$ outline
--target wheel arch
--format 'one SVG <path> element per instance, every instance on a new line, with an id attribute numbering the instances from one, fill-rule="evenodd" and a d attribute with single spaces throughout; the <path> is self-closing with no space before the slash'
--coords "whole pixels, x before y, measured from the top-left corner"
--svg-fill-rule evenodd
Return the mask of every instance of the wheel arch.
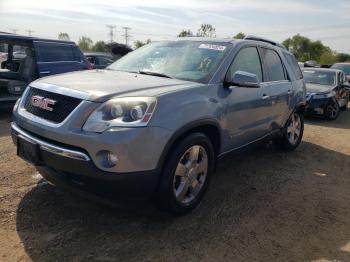
<path id="1" fill-rule="evenodd" d="M 157 165 L 158 170 L 162 171 L 165 162 L 169 154 L 174 147 L 177 143 L 179 141 L 188 135 L 192 133 L 199 132 L 205 134 L 209 138 L 213 145 L 215 152 L 214 151 L 216 158 L 220 154 L 221 146 L 221 129 L 219 124 L 216 120 L 212 119 L 201 119 L 185 125 L 178 129 L 172 136 L 169 140 L 164 148 Z"/>

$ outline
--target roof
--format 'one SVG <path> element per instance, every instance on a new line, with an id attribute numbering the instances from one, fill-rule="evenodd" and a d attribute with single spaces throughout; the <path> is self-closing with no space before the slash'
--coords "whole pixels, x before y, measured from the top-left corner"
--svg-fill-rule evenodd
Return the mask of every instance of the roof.
<path id="1" fill-rule="evenodd" d="M 105 52 L 84 52 L 84 55 L 87 56 L 107 56 L 112 57 L 113 55 L 109 53 Z"/>
<path id="2" fill-rule="evenodd" d="M 39 38 L 37 37 L 26 36 L 15 34 L 0 32 L 0 41 L 21 41 L 28 42 L 35 41 L 39 41 L 52 42 L 59 43 L 76 44 L 72 41 L 68 41 L 52 39 Z"/>
<path id="3" fill-rule="evenodd" d="M 275 41 L 255 36 L 248 35 L 245 39 L 220 38 L 213 38 L 193 37 L 180 37 L 176 38 L 176 40 L 189 41 L 198 41 L 222 43 L 234 43 L 241 42 L 245 41 L 248 42 L 262 43 L 267 45 L 271 45 L 275 47 L 278 47 L 282 49 L 287 52 L 289 52 L 286 47 L 279 43 Z"/>
<path id="4" fill-rule="evenodd" d="M 332 72 L 336 73 L 341 72 L 343 71 L 336 69 L 325 68 L 311 67 L 310 67 L 305 67 L 300 70 L 305 71 L 313 71 L 328 72 Z"/>

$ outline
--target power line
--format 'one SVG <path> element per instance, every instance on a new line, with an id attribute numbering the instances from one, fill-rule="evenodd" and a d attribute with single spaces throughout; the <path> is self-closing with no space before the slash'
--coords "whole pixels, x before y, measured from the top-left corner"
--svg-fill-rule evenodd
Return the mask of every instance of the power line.
<path id="1" fill-rule="evenodd" d="M 114 40 L 114 29 L 116 29 L 116 26 L 112 25 L 108 25 L 108 23 L 106 26 L 109 30 L 109 35 L 111 44 Z"/>
<path id="2" fill-rule="evenodd" d="M 28 34 L 28 36 L 32 36 L 32 33 L 35 31 L 31 30 L 25 30 Z"/>
<path id="3" fill-rule="evenodd" d="M 122 36 L 126 37 L 125 38 L 125 45 L 128 45 L 128 41 L 131 36 L 128 34 L 128 30 L 132 30 L 131 29 L 130 27 L 124 27 L 122 28 L 126 31 L 125 32 Z"/>

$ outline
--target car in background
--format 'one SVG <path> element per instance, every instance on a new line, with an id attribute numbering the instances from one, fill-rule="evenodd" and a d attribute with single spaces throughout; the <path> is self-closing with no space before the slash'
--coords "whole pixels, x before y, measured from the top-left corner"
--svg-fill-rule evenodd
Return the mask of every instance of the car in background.
<path id="1" fill-rule="evenodd" d="M 0 108 L 12 107 L 16 101 L 21 95 L 28 84 L 34 80 L 39 78 L 45 76 L 81 70 L 87 69 L 91 69 L 91 66 L 78 47 L 74 42 L 66 41 L 54 40 L 31 37 L 12 34 L 0 33 L 0 45 L 6 50 L 2 55 L 0 74 Z"/>
<path id="2" fill-rule="evenodd" d="M 85 55 L 85 56 L 92 66 L 92 68 L 97 69 L 104 69 L 111 64 L 117 60 L 112 54 L 103 52 L 87 52 L 83 54 Z"/>
<path id="3" fill-rule="evenodd" d="M 348 83 L 345 76 L 345 73 L 342 71 L 334 69 L 312 68 L 305 68 L 301 70 L 303 71 L 304 79 L 306 84 L 307 98 L 307 108 L 306 113 L 310 115 L 321 115 L 331 120 L 336 119 L 339 115 L 340 109 L 346 109 L 349 101 L 349 95 L 350 91 Z"/>
<path id="4" fill-rule="evenodd" d="M 331 66 L 332 69 L 337 69 L 343 71 L 345 74 L 348 82 L 350 83 L 350 63 L 337 63 Z"/>

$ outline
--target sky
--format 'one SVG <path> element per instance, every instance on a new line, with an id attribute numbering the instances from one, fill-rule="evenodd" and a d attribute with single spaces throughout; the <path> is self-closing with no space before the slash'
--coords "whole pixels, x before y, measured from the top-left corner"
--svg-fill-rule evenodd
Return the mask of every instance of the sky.
<path id="1" fill-rule="evenodd" d="M 0 31 L 12 32 L 15 28 L 19 34 L 28 34 L 27 30 L 33 30 L 32 35 L 41 37 L 54 38 L 61 32 L 67 32 L 73 41 L 77 41 L 81 35 L 89 37 L 94 41 L 100 40 L 109 41 L 107 23 L 116 26 L 114 33 L 114 40 L 123 43 L 125 42 L 123 27 L 130 27 L 129 33 L 132 37 L 128 40 L 130 44 L 137 40 L 145 40 L 149 38 L 153 40 L 173 39 L 183 29 L 191 29 L 195 34 L 202 23 L 212 24 L 216 29 L 216 36 L 222 38 L 232 37 L 239 32 L 265 37 L 281 42 L 285 39 L 298 33 L 314 40 L 320 40 L 325 44 L 337 51 L 350 53 L 350 0 L 339 0 L 335 1 L 323 0 L 271 0 L 267 1 L 259 0 L 175 0 L 169 1 L 163 0 L 9 0 L 0 0 Z"/>

